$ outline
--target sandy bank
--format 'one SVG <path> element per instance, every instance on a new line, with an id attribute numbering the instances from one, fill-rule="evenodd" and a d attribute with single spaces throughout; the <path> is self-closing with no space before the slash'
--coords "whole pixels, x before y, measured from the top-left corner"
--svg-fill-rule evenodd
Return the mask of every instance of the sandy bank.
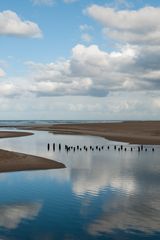
<path id="1" fill-rule="evenodd" d="M 160 143 L 160 121 L 131 121 L 133 122 L 111 123 L 100 123 L 78 124 L 70 124 L 48 125 L 40 125 L 25 127 L 25 129 L 40 130 L 49 131 L 58 134 L 81 134 L 88 135 L 101 136 L 106 138 L 110 140 L 124 142 L 128 142 L 132 144 L 152 144 L 159 145 Z"/>
<path id="2" fill-rule="evenodd" d="M 33 133 L 25 132 L 19 132 L 13 131 L 15 132 L 9 131 L 0 131 L 0 138 L 6 138 L 17 137 L 21 137 L 26 136 L 33 135 Z"/>
<path id="3" fill-rule="evenodd" d="M 18 171 L 31 170 L 35 170 L 52 169 L 65 168 L 65 165 L 61 163 L 51 160 L 40 157 L 33 156 L 20 153 L 3 150 L 0 149 L 0 172 L 7 172 Z"/>

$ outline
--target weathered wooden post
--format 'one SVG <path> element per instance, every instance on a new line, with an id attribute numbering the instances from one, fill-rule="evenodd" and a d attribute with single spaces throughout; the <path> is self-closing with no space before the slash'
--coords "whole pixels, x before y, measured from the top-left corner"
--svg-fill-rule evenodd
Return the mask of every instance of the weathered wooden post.
<path id="1" fill-rule="evenodd" d="M 59 151 L 61 151 L 61 144 L 59 144 Z"/>
<path id="2" fill-rule="evenodd" d="M 50 145 L 49 142 L 47 146 L 49 152 L 50 149 Z"/>
<path id="3" fill-rule="evenodd" d="M 53 143 L 53 151 L 55 151 L 55 143 Z"/>

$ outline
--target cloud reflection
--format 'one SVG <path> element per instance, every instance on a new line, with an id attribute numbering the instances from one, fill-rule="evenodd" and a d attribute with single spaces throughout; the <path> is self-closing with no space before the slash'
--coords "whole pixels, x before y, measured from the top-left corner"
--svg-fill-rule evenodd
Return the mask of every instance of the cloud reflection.
<path id="1" fill-rule="evenodd" d="M 38 215 L 40 210 L 42 207 L 42 203 L 38 202 L 34 202 L 36 203 L 26 203 L 7 205 L 1 205 L 0 208 L 0 226 L 9 229 L 16 229 L 23 219 L 32 220 Z"/>
<path id="2" fill-rule="evenodd" d="M 107 233 L 115 231 L 116 229 L 124 231 L 140 231 L 148 234 L 152 234 L 155 232 L 159 232 L 160 226 L 160 201 L 159 186 L 160 178 L 158 164 L 158 156 L 148 153 L 145 157 L 143 156 L 129 158 L 130 167 L 127 162 L 127 157 L 123 159 L 124 163 L 118 166 L 119 170 L 119 175 L 116 171 L 117 178 L 111 177 L 111 181 L 112 187 L 121 190 L 119 191 L 113 191 L 109 199 L 104 199 L 100 215 L 95 218 L 88 226 L 88 232 L 92 235 L 107 234 Z M 133 178 L 129 178 L 130 175 Z"/>
<path id="3" fill-rule="evenodd" d="M 118 159 L 118 161 L 113 158 L 113 152 L 112 155 L 107 157 L 103 155 L 100 156 L 100 160 L 98 162 L 96 158 L 97 157 L 91 156 L 92 160 L 87 158 L 85 158 L 86 163 L 83 165 L 84 169 L 77 167 L 71 168 L 71 172 L 70 175 L 72 180 L 73 188 L 73 192 L 77 195 L 83 195 L 87 193 L 90 193 L 91 195 L 95 195 L 99 194 L 100 191 L 106 188 L 111 188 L 120 190 L 128 193 L 132 193 L 136 191 L 136 183 L 134 178 L 135 177 L 130 174 L 129 176 L 127 173 L 127 164 L 126 162 L 126 167 L 123 171 L 124 171 L 124 175 L 122 177 L 122 170 L 121 167 L 123 159 Z M 115 152 L 115 158 L 118 157 L 118 155 L 117 157 Z M 132 164 L 131 163 L 130 168 L 132 168 Z M 87 164 L 87 160 L 89 163 L 91 164 Z"/>
<path id="4" fill-rule="evenodd" d="M 92 235 L 98 235 L 102 233 L 104 234 L 105 233 L 112 232 L 116 229 L 123 230 L 134 231 L 134 230 L 143 232 L 148 233 L 153 233 L 159 231 L 160 227 L 160 217 L 159 204 L 157 204 L 157 200 L 151 202 L 149 198 L 147 202 L 145 197 L 144 195 L 144 199 L 132 197 L 120 196 L 116 196 L 111 199 L 110 202 L 103 206 L 103 212 L 101 216 L 93 221 L 88 227 L 88 232 Z"/>

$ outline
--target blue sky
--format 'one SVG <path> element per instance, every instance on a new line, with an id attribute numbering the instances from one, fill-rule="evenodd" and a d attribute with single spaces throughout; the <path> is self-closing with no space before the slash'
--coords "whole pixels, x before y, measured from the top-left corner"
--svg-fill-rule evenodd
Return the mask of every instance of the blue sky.
<path id="1" fill-rule="evenodd" d="M 114 0 L 67 0 L 4 0 L 0 4 L 0 119 L 107 119 L 159 119 L 160 115 L 160 68 L 159 64 L 160 24 L 159 16 L 160 12 L 160 4 L 158 0 L 152 1 L 134 0 L 136 1 Z"/>

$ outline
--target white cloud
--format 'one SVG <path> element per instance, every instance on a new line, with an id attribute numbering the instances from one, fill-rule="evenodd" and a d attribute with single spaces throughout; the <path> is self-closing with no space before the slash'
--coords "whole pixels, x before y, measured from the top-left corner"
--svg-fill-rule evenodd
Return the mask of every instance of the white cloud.
<path id="1" fill-rule="evenodd" d="M 159 107 L 158 105 L 159 91 L 150 91 L 146 93 L 145 91 L 136 92 L 128 92 L 120 91 L 110 92 L 105 98 L 85 96 L 64 96 L 60 97 L 55 95 L 53 99 L 53 93 L 47 96 L 47 92 L 45 97 L 38 97 L 34 94 L 29 93 L 25 93 L 24 89 L 20 90 L 19 88 L 19 94 L 14 97 L 10 97 L 6 96 L 0 94 L 0 110 L 4 119 L 16 118 L 26 119 L 29 115 L 31 119 L 42 119 L 42 117 L 48 119 L 80 119 L 103 119 L 101 120 L 110 119 L 108 120 L 117 119 L 130 119 L 135 120 L 140 119 L 144 120 L 145 119 L 159 119 L 160 115 Z M 26 89 L 31 82 L 30 82 L 24 86 Z M 19 86 L 21 83 L 19 81 Z"/>
<path id="2" fill-rule="evenodd" d="M 160 84 L 159 79 L 160 74 L 158 69 L 159 65 L 157 60 L 153 65 L 150 64 L 154 62 L 151 59 L 160 59 L 159 51 L 154 51 L 149 48 L 140 48 L 137 46 L 126 45 L 121 47 L 119 50 L 110 52 L 100 50 L 97 45 L 91 45 L 87 47 L 78 43 L 72 50 L 72 54 L 70 58 L 47 64 L 36 63 L 32 62 L 27 63 L 30 69 L 30 76 L 27 77 L 33 80 L 28 84 L 27 89 L 39 96 L 60 96 L 73 95 L 86 96 L 84 95 L 102 97 L 107 96 L 109 92 L 120 91 L 132 91 L 157 90 L 157 88 Z"/>
<path id="3" fill-rule="evenodd" d="M 28 70 L 27 75 L 21 77 L 9 78 L 3 75 L 0 85 L 0 94 L 1 98 L 8 99 L 12 97 L 12 103 L 16 98 L 32 99 L 30 104 L 35 105 L 38 110 L 45 111 L 49 108 L 53 110 L 56 109 L 59 115 L 59 109 L 69 112 L 73 117 L 76 111 L 81 115 L 87 113 L 91 116 L 95 114 L 97 118 L 109 118 L 111 115 L 114 118 L 120 118 L 122 111 L 124 116 L 128 119 L 136 117 L 140 119 L 144 117 L 147 117 L 148 111 L 153 118 L 158 118 L 159 114 L 158 112 L 159 108 L 158 100 L 154 100 L 159 96 L 160 82 L 160 73 L 159 69 L 160 55 L 160 46 L 138 46 L 127 44 L 119 47 L 113 51 L 109 52 L 101 49 L 96 45 L 86 46 L 78 43 L 72 50 L 71 58 L 65 59 L 61 59 L 57 61 L 49 63 L 38 63 L 30 61 L 26 63 Z M 61 103 L 59 107 L 51 101 L 51 97 L 59 97 L 68 98 L 73 100 L 65 100 L 65 103 Z M 79 96 L 84 96 L 83 98 L 88 100 L 87 96 L 92 96 L 92 100 L 102 96 L 104 100 L 97 100 L 92 103 L 83 102 L 81 97 L 76 103 L 75 99 Z M 14 107 L 21 110 L 29 107 L 20 101 Z M 9 102 L 0 101 L 4 107 L 2 110 L 9 109 Z M 35 100 L 39 97 L 38 104 Z M 96 107 L 93 106 L 97 103 Z M 142 116 L 143 109 L 143 117 Z"/>
<path id="4" fill-rule="evenodd" d="M 38 38 L 42 37 L 42 33 L 39 27 L 36 23 L 29 21 L 25 21 L 21 20 L 19 16 L 14 12 L 9 10 L 1 12 L 0 13 L 0 35 L 9 35 L 23 37 L 27 37 Z"/>
<path id="5" fill-rule="evenodd" d="M 136 10 L 116 10 L 112 8 L 96 5 L 92 5 L 86 9 L 86 13 L 93 18 L 99 22 L 103 25 L 105 34 L 110 37 L 120 41 L 127 42 L 133 44 L 160 44 L 160 22 L 159 18 L 160 12 L 160 8 L 150 7 L 146 7 Z"/>
<path id="6" fill-rule="evenodd" d="M 14 97 L 12 96 L 16 95 L 16 88 L 15 84 L 8 82 L 0 82 L 0 94 L 2 98 L 2 96 L 5 97 Z"/>
<path id="7" fill-rule="evenodd" d="M 34 5 L 43 5 L 52 6 L 53 5 L 55 1 L 53 0 L 30 0 L 32 1 Z"/>
<path id="8" fill-rule="evenodd" d="M 82 40 L 89 43 L 90 41 L 91 43 L 92 37 L 91 35 L 87 33 L 83 33 L 81 36 Z"/>
<path id="9" fill-rule="evenodd" d="M 118 92 L 151 91 L 156 91 L 160 85 L 160 74 L 159 69 L 160 51 L 157 51 L 157 46 L 155 49 L 148 47 L 149 48 L 144 47 L 144 48 L 136 46 L 128 45 L 123 46 L 115 51 L 109 52 L 102 50 L 96 45 L 91 45 L 87 47 L 81 44 L 77 44 L 72 50 L 72 54 L 70 58 L 46 64 L 31 62 L 27 62 L 26 64 L 29 69 L 29 75 L 22 78 L 10 78 L 8 79 L 4 77 L 0 84 L 0 92 L 2 96 L 10 97 L 11 96 L 18 96 L 26 94 L 34 94 L 37 96 L 91 96 L 104 97 L 113 92 Z"/>

